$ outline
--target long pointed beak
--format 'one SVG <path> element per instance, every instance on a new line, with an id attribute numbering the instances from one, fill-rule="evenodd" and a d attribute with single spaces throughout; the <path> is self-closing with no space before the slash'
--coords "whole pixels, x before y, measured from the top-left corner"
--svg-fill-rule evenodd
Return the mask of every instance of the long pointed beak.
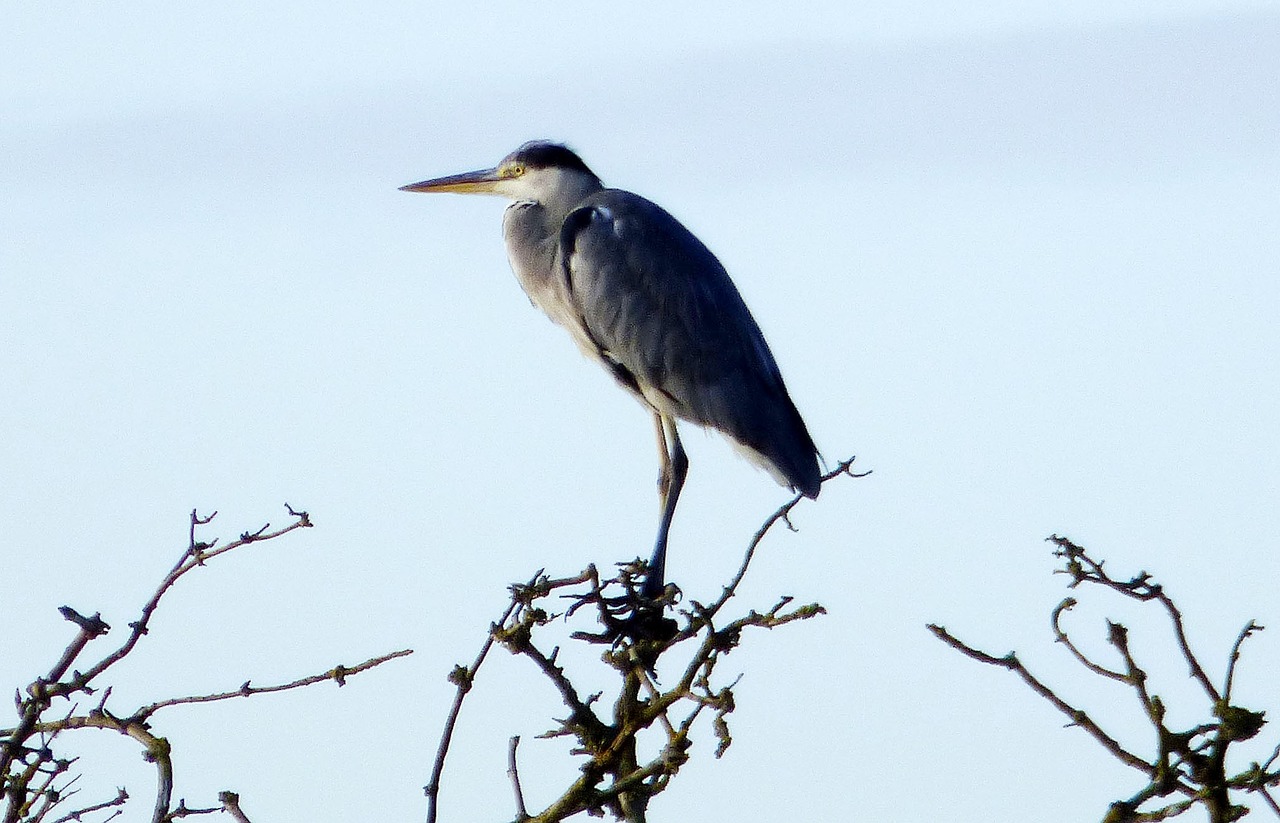
<path id="1" fill-rule="evenodd" d="M 436 192 L 469 193 L 492 193 L 497 185 L 502 179 L 495 168 L 462 173 L 418 182 L 400 187 L 400 191 L 431 193 Z"/>

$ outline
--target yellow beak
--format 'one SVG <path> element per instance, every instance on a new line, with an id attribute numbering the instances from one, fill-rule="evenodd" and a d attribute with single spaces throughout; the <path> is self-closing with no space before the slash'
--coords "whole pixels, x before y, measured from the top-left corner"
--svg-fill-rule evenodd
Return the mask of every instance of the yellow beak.
<path id="1" fill-rule="evenodd" d="M 476 193 L 491 193 L 502 179 L 495 168 L 452 175 L 418 182 L 400 187 L 400 191 L 429 193 L 445 192 L 471 194 Z"/>

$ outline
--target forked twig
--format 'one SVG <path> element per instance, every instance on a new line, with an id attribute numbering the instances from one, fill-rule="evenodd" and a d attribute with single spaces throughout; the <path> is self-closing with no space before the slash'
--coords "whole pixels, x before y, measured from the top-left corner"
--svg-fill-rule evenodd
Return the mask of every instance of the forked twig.
<path id="1" fill-rule="evenodd" d="M 732 685 L 717 687 L 712 682 L 716 664 L 736 647 L 748 628 L 775 628 L 825 613 L 819 604 L 796 606 L 786 596 L 765 612 L 752 611 L 716 627 L 718 615 L 740 585 L 764 536 L 779 522 L 790 524 L 787 516 L 803 497 L 798 495 L 773 513 L 750 540 L 739 568 L 710 607 L 693 601 L 673 619 L 666 616 L 667 599 L 647 600 L 638 594 L 645 570 L 642 561 L 620 565 L 616 576 L 602 583 L 594 565 L 575 576 L 552 581 L 540 571 L 525 584 L 512 587 L 512 597 L 502 617 L 493 625 L 471 667 L 456 666 L 449 678 L 457 688 L 425 792 L 428 799 L 427 823 L 436 823 L 443 766 L 461 706 L 495 639 L 513 654 L 527 659 L 559 696 L 568 713 L 543 737 L 569 737 L 576 741 L 574 754 L 587 759 L 580 766 L 582 774 L 539 814 L 527 810 L 516 758 L 518 738 L 512 737 L 508 751 L 508 772 L 516 799 L 516 819 L 530 823 L 552 823 L 578 813 L 609 814 L 628 823 L 643 823 L 650 800 L 664 790 L 688 757 L 694 720 L 713 711 L 718 757 L 731 742 L 726 717 L 735 707 Z M 571 601 L 563 616 L 566 621 L 593 614 L 601 631 L 571 631 L 570 640 L 608 646 L 601 657 L 618 679 L 619 694 L 605 702 L 598 693 L 585 697 L 575 683 L 576 675 L 559 662 L 560 647 L 541 642 L 541 633 L 554 614 L 539 602 L 553 596 Z M 663 690 L 655 674 L 665 654 L 692 641 L 689 657 L 681 666 L 677 680 Z M 645 760 L 638 739 L 650 730 L 659 735 L 656 755 Z M 822 477 L 824 482 L 840 475 L 866 476 L 851 472 L 852 458 Z"/>
<path id="2" fill-rule="evenodd" d="M 1252 739 L 1264 725 L 1264 714 L 1231 704 L 1236 667 L 1244 640 L 1263 628 L 1251 620 L 1241 631 L 1231 649 L 1221 693 L 1215 688 L 1187 640 L 1184 617 L 1169 595 L 1144 572 L 1125 582 L 1109 576 L 1103 565 L 1071 541 L 1055 535 L 1050 539 L 1073 588 L 1085 584 L 1097 585 L 1139 602 L 1157 601 L 1168 617 L 1179 651 L 1193 678 L 1210 699 L 1211 720 L 1178 731 L 1167 726 L 1165 702 L 1150 690 L 1149 677 L 1131 646 L 1128 628 L 1107 620 L 1107 639 L 1124 666 L 1116 669 L 1096 663 L 1078 648 L 1061 624 L 1064 613 L 1077 604 L 1074 598 L 1066 598 L 1051 612 L 1054 637 L 1089 673 L 1126 684 L 1138 699 L 1155 733 L 1158 751 L 1149 759 L 1140 757 L 1102 729 L 1088 713 L 1072 705 L 1031 674 L 1013 652 L 1000 658 L 961 642 L 940 625 L 927 626 L 937 638 L 974 660 L 1015 672 L 1023 682 L 1101 744 L 1113 757 L 1146 775 L 1149 782 L 1132 797 L 1112 803 L 1104 823 L 1130 823 L 1165 820 L 1202 805 L 1213 823 L 1230 823 L 1249 811 L 1231 800 L 1232 792 L 1254 793 L 1280 819 L 1280 808 L 1268 790 L 1280 784 L 1280 770 L 1275 770 L 1280 745 L 1267 761 L 1231 775 L 1226 766 L 1227 750 L 1236 742 Z M 1151 809 L 1148 804 L 1175 793 L 1183 798 Z"/>
<path id="3" fill-rule="evenodd" d="M 188 816 L 225 812 L 240 821 L 246 820 L 233 792 L 224 793 L 221 808 L 190 808 L 182 801 L 173 807 L 173 763 L 169 741 L 153 732 L 149 722 L 159 710 L 178 705 L 203 703 L 304 687 L 329 679 L 343 686 L 346 678 L 412 652 L 407 649 L 371 659 L 354 667 L 336 666 L 328 671 L 279 685 L 254 687 L 247 680 L 237 691 L 158 700 L 124 716 L 107 708 L 111 687 L 105 687 L 92 710 L 80 715 L 75 704 L 61 716 L 45 718 L 57 698 L 73 699 L 98 693 L 98 680 L 137 647 L 162 599 L 184 575 L 213 558 L 250 543 L 266 542 L 312 524 L 308 513 L 285 506 L 294 522 L 273 531 L 266 525 L 220 547 L 196 539 L 198 528 L 212 522 L 214 515 L 202 517 L 193 509 L 189 519 L 189 546 L 152 593 L 122 644 L 81 672 L 72 668 L 92 641 L 109 633 L 111 627 L 97 614 L 88 617 L 65 605 L 60 610 L 65 619 L 77 626 L 77 634 L 47 675 L 28 686 L 25 697 L 17 695 L 19 722 L 14 728 L 0 730 L 0 778 L 3 782 L 4 823 L 45 823 L 52 808 L 77 792 L 71 789 L 80 776 L 65 776 L 73 760 L 57 759 L 50 749 L 61 733 L 90 728 L 114 731 L 136 740 L 143 748 L 144 757 L 157 767 L 157 786 L 151 821 L 161 823 Z M 122 788 L 114 799 L 82 807 L 64 815 L 52 823 L 81 821 L 94 812 L 112 810 L 109 820 L 120 814 L 130 795 Z"/>

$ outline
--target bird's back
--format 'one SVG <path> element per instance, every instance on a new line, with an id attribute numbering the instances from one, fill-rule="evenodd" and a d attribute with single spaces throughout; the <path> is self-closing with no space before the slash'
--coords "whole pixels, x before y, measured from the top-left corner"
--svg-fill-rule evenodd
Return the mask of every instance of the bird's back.
<path id="1" fill-rule="evenodd" d="M 787 391 L 776 362 L 758 326 L 722 265 L 706 246 L 665 210 L 636 194 L 608 188 L 588 196 L 563 222 L 557 266 L 582 329 L 599 349 L 598 356 L 627 384 L 660 412 L 722 431 L 746 456 L 782 483 L 815 498 L 821 479 L 816 448 Z"/>

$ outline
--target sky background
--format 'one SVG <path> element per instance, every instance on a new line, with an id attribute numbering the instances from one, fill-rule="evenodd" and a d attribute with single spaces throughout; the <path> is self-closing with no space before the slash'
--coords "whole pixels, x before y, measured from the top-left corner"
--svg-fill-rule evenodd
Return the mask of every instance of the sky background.
<path id="1" fill-rule="evenodd" d="M 1050 639 L 1048 612 L 1067 593 L 1042 538 L 1066 533 L 1127 576 L 1146 568 L 1167 584 L 1216 678 L 1244 622 L 1276 623 L 1280 284 L 1280 8 L 1270 2 L 892 4 L 655 3 L 633 6 L 373 2 L 347 6 L 139 3 L 61 11 L 41 3 L 9 4 L 0 44 L 0 666 L 0 688 L 23 687 L 54 662 L 72 633 L 56 607 L 101 612 L 120 634 L 185 546 L 189 511 L 220 512 L 207 538 L 283 522 L 283 501 L 311 512 L 317 528 L 221 558 L 170 592 L 138 651 L 121 665 L 111 703 L 120 713 L 160 698 L 283 681 L 408 646 L 417 653 L 336 687 L 167 711 L 153 725 L 174 744 L 178 794 L 196 807 L 233 788 L 252 820 L 418 820 L 455 663 L 471 659 L 506 600 L 505 586 L 544 566 L 559 575 L 648 553 L 657 519 L 655 449 L 647 415 L 526 302 L 504 260 L 500 200 L 401 194 L 401 184 L 490 165 L 528 138 L 564 139 L 607 181 L 661 202 L 720 255 L 767 335 L 796 402 L 829 463 L 854 454 L 870 478 L 833 482 L 766 543 L 740 604 L 767 608 L 779 593 L 824 603 L 829 616 L 754 638 L 726 664 L 741 673 L 732 749 L 718 762 L 707 729 L 682 774 L 652 808 L 653 819 L 1090 820 L 1143 784 L 1015 680 L 948 651 L 923 628 L 932 621 L 997 654 L 1010 650 L 1139 752 L 1152 747 L 1131 694 L 1085 676 Z M 574 775 L 559 745 L 531 740 L 563 712 L 553 692 L 519 661 L 495 655 L 466 705 L 442 790 L 441 820 L 511 820 L 505 741 L 521 733 L 527 799 L 540 808 Z M 673 531 L 668 573 L 693 598 L 710 600 L 736 567 L 748 538 L 787 495 L 715 437 L 686 431 L 692 468 Z M 1175 719 L 1192 725 L 1209 711 L 1178 665 L 1164 623 L 1094 594 L 1071 625 L 1102 656 L 1106 615 L 1128 621 Z M 87 802 L 127 785 L 144 820 L 155 778 L 131 740 L 82 732 Z M 1236 687 L 1244 705 L 1279 711 L 1280 636 L 1263 633 L 1249 643 Z M 1237 765 L 1266 757 L 1277 738 L 1271 729 Z"/>

